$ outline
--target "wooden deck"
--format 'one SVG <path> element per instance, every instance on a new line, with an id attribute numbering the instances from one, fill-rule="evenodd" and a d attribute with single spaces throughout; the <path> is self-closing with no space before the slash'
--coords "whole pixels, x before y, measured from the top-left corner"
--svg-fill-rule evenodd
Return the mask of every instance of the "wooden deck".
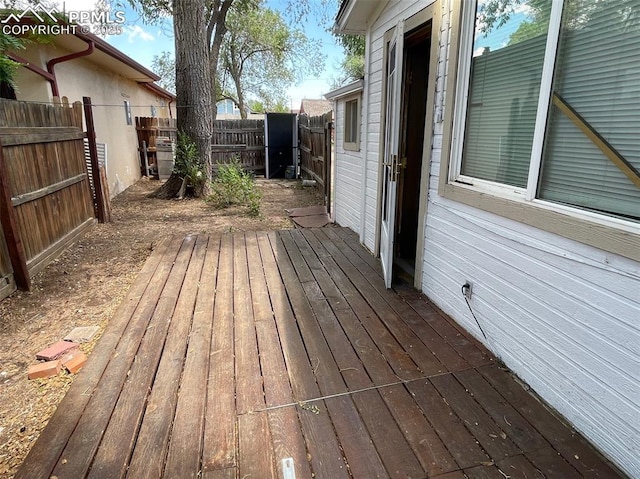
<path id="1" fill-rule="evenodd" d="M 21 467 L 17 478 L 174 478 L 203 477 L 207 479 L 310 478 L 497 478 L 620 478 L 584 440 L 570 430 L 496 364 L 490 354 L 414 291 L 385 291 L 377 263 L 346 229 L 322 229 L 228 235 L 221 238 L 195 236 L 167 241 L 154 250 L 90 358 Z"/>

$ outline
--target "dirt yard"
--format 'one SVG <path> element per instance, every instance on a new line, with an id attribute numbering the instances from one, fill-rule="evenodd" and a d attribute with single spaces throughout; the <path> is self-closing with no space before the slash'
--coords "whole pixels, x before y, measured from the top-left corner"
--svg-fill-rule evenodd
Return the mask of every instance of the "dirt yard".
<path id="1" fill-rule="evenodd" d="M 0 479 L 12 477 L 71 384 L 73 376 L 63 373 L 52 379 L 27 380 L 27 369 L 35 360 L 35 353 L 62 338 L 75 327 L 97 325 L 103 331 L 148 256 L 160 239 L 166 236 L 199 233 L 211 234 L 242 231 L 284 229 L 294 227 L 283 209 L 321 204 L 321 199 L 314 189 L 302 189 L 295 180 L 257 180 L 263 195 L 260 219 L 249 217 L 241 206 L 218 211 L 200 200 L 167 201 L 147 198 L 147 194 L 157 188 L 159 182 L 143 179 L 115 199 L 112 204 L 113 221 L 109 224 L 96 225 L 82 238 L 34 279 L 32 293 L 17 292 L 0 303 L 0 461 Z M 84 344 L 80 348 L 89 353 L 96 342 Z"/>

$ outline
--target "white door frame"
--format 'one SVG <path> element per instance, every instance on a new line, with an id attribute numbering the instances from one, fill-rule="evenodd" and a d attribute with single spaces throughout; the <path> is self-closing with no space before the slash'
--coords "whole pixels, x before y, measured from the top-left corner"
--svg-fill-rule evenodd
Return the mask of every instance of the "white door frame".
<path id="1" fill-rule="evenodd" d="M 428 89 L 424 137 L 420 188 L 418 226 L 414 286 L 418 290 L 422 289 L 422 279 L 426 221 L 428 209 L 428 197 L 431 162 L 436 101 L 438 70 L 438 62 L 440 51 L 442 12 L 442 0 L 437 1 L 405 20 L 401 20 L 397 26 L 386 33 L 384 37 L 385 42 L 384 65 L 388 62 L 387 46 L 398 30 L 409 31 L 431 22 L 431 46 L 429 54 L 429 69 L 427 89 Z M 382 250 L 383 196 L 383 189 L 384 171 L 383 167 L 386 144 L 386 137 L 389 131 L 386 118 L 387 89 L 386 78 L 384 74 L 385 85 L 383 91 L 383 109 L 381 115 L 381 137 L 384 131 L 385 141 L 380 142 L 380 158 L 378 191 L 377 222 L 375 240 L 375 252 L 380 255 Z M 402 100 L 402 84 L 404 50 L 398 50 L 400 63 L 400 80 L 397 84 L 400 96 L 398 102 Z"/>

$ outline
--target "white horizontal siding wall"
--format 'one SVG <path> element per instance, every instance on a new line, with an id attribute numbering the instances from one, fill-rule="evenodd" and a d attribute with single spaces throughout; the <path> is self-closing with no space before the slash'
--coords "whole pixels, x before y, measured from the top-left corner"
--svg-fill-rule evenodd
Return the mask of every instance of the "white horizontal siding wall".
<path id="1" fill-rule="evenodd" d="M 428 211 L 426 224 L 423 270 L 423 290 L 430 299 L 484 343 L 539 394 L 570 421 L 606 455 L 633 477 L 640 478 L 640 263 L 479 210 L 439 197 L 437 191 L 442 145 L 441 101 L 437 100 L 436 105 Z M 438 82 L 438 99 L 444 94 L 447 22 L 443 21 L 441 60 Z M 461 287 L 467 280 L 473 284 L 471 306 L 489 339 L 484 339 L 461 294 Z M 443 101 L 451 100 L 453 92 L 447 92 Z"/>
<path id="2" fill-rule="evenodd" d="M 360 218 L 363 162 L 362 155 L 362 148 L 358 151 L 344 150 L 345 116 L 345 99 L 337 100 L 337 107 L 335 115 L 335 130 L 336 134 L 335 141 L 336 148 L 334 192 L 335 196 L 334 207 L 334 215 L 336 223 L 349 228 L 356 232 L 360 232 Z M 361 120 L 361 132 L 362 130 L 362 118 Z M 355 98 L 350 97 L 346 100 Z"/>

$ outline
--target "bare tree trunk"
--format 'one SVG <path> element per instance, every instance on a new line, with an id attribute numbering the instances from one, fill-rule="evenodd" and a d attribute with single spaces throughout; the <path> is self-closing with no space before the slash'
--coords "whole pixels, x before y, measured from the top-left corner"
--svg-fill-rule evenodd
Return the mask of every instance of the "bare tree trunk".
<path id="1" fill-rule="evenodd" d="M 214 2 L 214 11 L 210 13 L 207 29 L 207 44 L 209 47 L 209 62 L 211 81 L 211 89 L 213 97 L 213 102 L 216 103 L 218 99 L 216 96 L 217 71 L 220 51 L 224 36 L 227 32 L 226 21 L 226 15 L 234 0 L 223 0 L 220 4 L 220 1 Z M 215 120 L 217 112 L 214 104 L 212 111 L 213 111 L 212 119 Z"/>
<path id="2" fill-rule="evenodd" d="M 207 171 L 208 181 L 212 176 L 211 153 L 211 144 L 213 105 L 211 91 L 211 72 L 209 68 L 208 27 L 206 19 L 206 9 L 204 0 L 174 0 L 174 20 L 177 108 L 177 129 L 187 134 L 195 143 L 200 156 L 208 166 Z"/>
<path id="3" fill-rule="evenodd" d="M 195 144 L 199 155 L 206 167 L 207 185 L 212 181 L 211 146 L 213 105 L 211 91 L 211 72 L 209 68 L 209 55 L 205 0 L 173 0 L 173 10 L 175 45 L 176 91 L 177 95 L 177 129 L 188 136 Z M 170 177 L 152 196 L 168 199 L 184 194 L 185 179 L 173 172 Z"/>
<path id="4" fill-rule="evenodd" d="M 237 96 L 237 103 L 240 113 L 242 119 L 247 119 L 247 113 L 245 103 L 243 90 L 240 81 L 240 76 L 233 75 L 233 78 L 236 90 Z"/>

